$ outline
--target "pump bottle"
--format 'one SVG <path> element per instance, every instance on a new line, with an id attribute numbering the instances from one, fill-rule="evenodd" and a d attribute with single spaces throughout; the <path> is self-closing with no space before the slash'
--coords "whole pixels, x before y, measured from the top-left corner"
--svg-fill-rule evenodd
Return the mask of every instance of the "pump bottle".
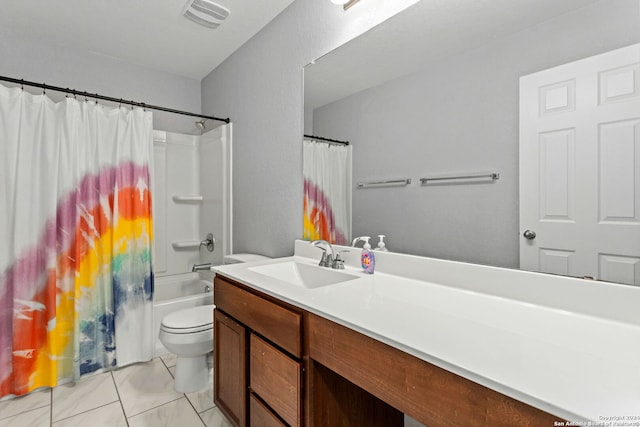
<path id="1" fill-rule="evenodd" d="M 383 252 L 387 252 L 388 250 L 384 241 L 384 237 L 385 239 L 386 235 L 378 235 L 379 241 L 376 248 L 374 250 L 380 251 Z"/>
<path id="2" fill-rule="evenodd" d="M 361 264 L 363 271 L 369 274 L 373 274 L 375 267 L 375 258 L 374 253 L 371 249 L 371 246 L 369 242 L 370 236 L 357 237 L 354 241 L 353 239 L 352 246 L 354 246 L 360 241 L 364 241 L 363 249 L 361 255 Z"/>

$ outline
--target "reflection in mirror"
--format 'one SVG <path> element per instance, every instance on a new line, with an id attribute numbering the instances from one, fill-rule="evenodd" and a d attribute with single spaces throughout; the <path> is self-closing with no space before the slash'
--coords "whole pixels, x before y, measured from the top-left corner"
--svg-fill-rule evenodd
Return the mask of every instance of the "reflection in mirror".
<path id="1" fill-rule="evenodd" d="M 392 251 L 477 263 L 598 279 L 640 285 L 640 44 L 640 18 L 640 0 L 557 0 L 422 1 L 305 67 L 305 133 L 351 141 L 353 148 L 353 236 L 386 234 L 387 247 Z M 478 174 L 499 173 L 499 179 L 440 180 L 421 183 L 420 178 Z M 407 185 L 358 188 L 357 183 L 408 178 L 413 181 Z"/>

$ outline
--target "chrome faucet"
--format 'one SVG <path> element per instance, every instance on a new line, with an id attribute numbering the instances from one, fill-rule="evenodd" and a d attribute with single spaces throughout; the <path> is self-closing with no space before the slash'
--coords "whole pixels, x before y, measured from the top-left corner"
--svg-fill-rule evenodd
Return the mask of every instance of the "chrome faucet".
<path id="1" fill-rule="evenodd" d="M 330 243 L 325 240 L 316 240 L 312 242 L 311 241 L 311 245 L 319 248 L 323 250 L 322 258 L 318 265 L 325 267 L 333 267 L 333 260 L 335 254 L 333 248 Z M 321 248 L 321 245 L 326 246 Z M 327 253 L 327 249 L 329 252 L 331 253 Z"/>
<path id="2" fill-rule="evenodd" d="M 210 263 L 204 263 L 202 264 L 194 264 L 192 268 L 192 272 L 205 271 L 209 271 L 212 266 L 212 264 Z"/>

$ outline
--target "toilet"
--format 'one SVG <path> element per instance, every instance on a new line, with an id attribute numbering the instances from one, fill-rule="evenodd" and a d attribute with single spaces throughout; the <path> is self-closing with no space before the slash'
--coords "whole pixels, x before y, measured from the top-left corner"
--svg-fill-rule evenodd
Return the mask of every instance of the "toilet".
<path id="1" fill-rule="evenodd" d="M 209 385 L 209 370 L 206 356 L 213 350 L 213 311 L 216 305 L 212 304 L 184 309 L 167 314 L 162 318 L 159 335 L 159 340 L 169 351 L 177 356 L 174 389 L 181 393 L 188 393 L 206 389 Z M 265 260 L 270 258 L 254 254 L 232 254 L 224 257 L 223 264 L 229 264 Z"/>
<path id="2" fill-rule="evenodd" d="M 207 388 L 209 380 L 209 372 L 207 360 L 207 354 L 213 350 L 213 310 L 216 305 L 204 305 L 180 310 L 165 315 L 161 322 L 159 337 L 160 341 L 169 351 L 177 355 L 174 389 L 181 393 L 188 393 Z"/>

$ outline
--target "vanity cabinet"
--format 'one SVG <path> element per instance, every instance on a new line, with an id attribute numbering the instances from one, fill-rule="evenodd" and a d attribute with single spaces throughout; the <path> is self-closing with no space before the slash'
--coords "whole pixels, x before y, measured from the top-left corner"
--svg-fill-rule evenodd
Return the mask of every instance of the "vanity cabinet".
<path id="1" fill-rule="evenodd" d="M 270 427 L 403 427 L 405 413 L 428 426 L 552 426 L 559 419 L 554 416 L 457 375 L 354 330 L 261 293 L 249 287 L 218 275 L 215 279 L 214 353 L 215 367 L 214 399 L 219 408 L 235 426 Z"/>
<path id="2" fill-rule="evenodd" d="M 302 425 L 302 393 L 303 389 L 302 372 L 302 311 L 254 291 L 241 284 L 216 276 L 214 283 L 215 293 L 214 352 L 215 368 L 214 401 L 232 423 L 238 426 L 284 426 L 297 427 Z"/>

